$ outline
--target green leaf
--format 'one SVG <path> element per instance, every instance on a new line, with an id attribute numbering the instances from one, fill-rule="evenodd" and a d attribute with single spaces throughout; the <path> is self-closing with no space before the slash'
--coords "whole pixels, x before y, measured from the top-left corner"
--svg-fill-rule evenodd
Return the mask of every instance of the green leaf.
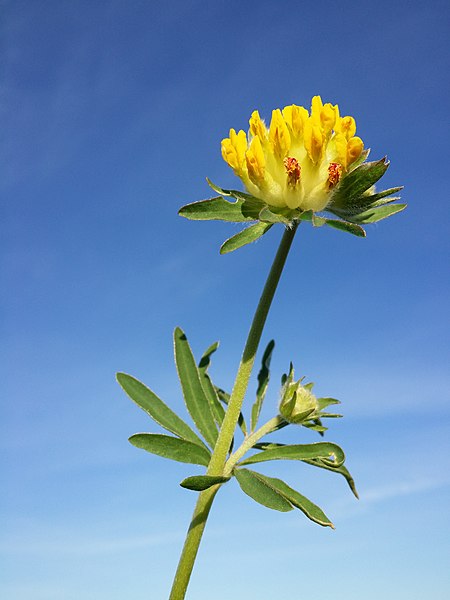
<path id="1" fill-rule="evenodd" d="M 246 228 L 225 241 L 220 248 L 220 253 L 225 254 L 231 252 L 257 240 L 269 230 L 272 226 L 272 224 L 268 223 L 259 222 Z"/>
<path id="2" fill-rule="evenodd" d="M 207 349 L 203 354 L 199 362 L 198 366 L 200 371 L 206 372 L 209 367 L 211 363 L 211 355 L 216 352 L 219 346 L 219 342 L 217 341 L 207 348 Z"/>
<path id="3" fill-rule="evenodd" d="M 287 445 L 280 447 L 268 449 L 253 455 L 240 462 L 240 466 L 273 460 L 300 460 L 316 458 L 320 458 L 327 464 L 338 466 L 344 463 L 345 457 L 343 450 L 336 444 L 328 442 L 316 442 L 318 443 L 307 444 Z"/>
<path id="4" fill-rule="evenodd" d="M 391 216 L 397 213 L 402 211 L 406 208 L 407 204 L 391 204 L 389 205 L 382 206 L 375 208 L 371 208 L 364 212 L 359 214 L 352 217 L 352 221 L 359 223 L 374 223 Z"/>
<path id="5" fill-rule="evenodd" d="M 258 385 L 255 402 L 252 408 L 251 415 L 251 430 L 254 431 L 258 421 L 261 409 L 266 393 L 268 387 L 270 375 L 270 365 L 272 354 L 275 344 L 274 340 L 271 340 L 265 350 L 262 359 L 261 369 L 258 374 Z"/>
<path id="6" fill-rule="evenodd" d="M 199 476 L 192 476 L 185 479 L 180 483 L 180 486 L 191 490 L 198 491 L 202 491 L 207 489 L 213 486 L 213 485 L 222 484 L 230 480 L 230 477 L 214 476 L 201 475 Z"/>
<path id="7" fill-rule="evenodd" d="M 345 221 L 332 219 L 326 218 L 328 219 L 324 219 L 326 224 L 330 227 L 343 231 L 347 232 L 359 237 L 366 237 L 366 233 L 364 229 L 358 225 Z"/>
<path id="8" fill-rule="evenodd" d="M 230 395 L 222 389 L 215 386 L 215 390 L 219 399 L 227 406 L 228 406 Z M 244 435 L 245 437 L 247 434 L 247 428 L 244 416 L 243 416 L 242 412 L 240 412 L 238 420 L 238 424 Z"/>
<path id="9" fill-rule="evenodd" d="M 129 438 L 130 443 L 136 447 L 165 458 L 181 462 L 208 466 L 211 455 L 209 451 L 204 447 L 186 440 L 161 434 L 142 433 L 138 433 Z"/>
<path id="10" fill-rule="evenodd" d="M 215 420 L 218 426 L 221 427 L 225 413 L 224 409 L 219 399 L 215 388 L 207 372 L 211 361 L 211 355 L 217 350 L 219 343 L 217 342 L 209 347 L 202 356 L 198 365 L 199 376 L 205 394 L 208 400 Z"/>
<path id="11" fill-rule="evenodd" d="M 188 425 L 148 388 L 142 383 L 130 375 L 123 373 L 116 373 L 117 381 L 129 397 L 157 423 L 167 430 L 182 438 L 190 441 L 204 447 L 204 443 Z"/>
<path id="12" fill-rule="evenodd" d="M 328 209 L 332 210 L 335 208 L 340 209 L 351 205 L 354 200 L 358 198 L 375 183 L 381 178 L 388 168 L 389 164 L 386 158 L 372 162 L 365 162 L 349 173 L 347 176 L 343 177 L 340 183 L 336 188 L 332 196 L 330 205 Z"/>
<path id="13" fill-rule="evenodd" d="M 269 483 L 268 478 L 256 472 L 246 469 L 237 469 L 234 474 L 242 490 L 255 501 L 269 508 L 283 512 L 287 512 L 293 509 L 292 504 Z"/>
<path id="14" fill-rule="evenodd" d="M 179 215 L 191 220 L 219 220 L 231 222 L 239 222 L 254 221 L 258 219 L 258 215 L 261 207 L 258 205 L 254 208 L 251 203 L 241 200 L 233 202 L 228 201 L 221 197 L 217 197 L 188 204 L 182 207 L 178 212 Z"/>
<path id="15" fill-rule="evenodd" d="M 265 476 L 264 479 L 268 485 L 283 495 L 292 505 L 300 510 L 311 520 L 319 525 L 334 528 L 333 524 L 321 509 L 307 498 L 289 486 L 282 480 Z"/>
<path id="16" fill-rule="evenodd" d="M 359 499 L 354 480 L 350 473 L 346 467 L 342 465 L 338 467 L 333 467 L 326 463 L 324 463 L 319 459 L 313 459 L 309 460 L 304 460 L 305 463 L 323 469 L 340 474 L 345 478 L 351 490 L 355 497 Z"/>
<path id="17" fill-rule="evenodd" d="M 218 433 L 214 418 L 209 401 L 204 391 L 200 378 L 199 372 L 190 347 L 184 332 L 178 326 L 174 332 L 175 360 L 180 381 L 186 405 L 191 416 L 198 429 L 210 446 L 214 448 Z"/>

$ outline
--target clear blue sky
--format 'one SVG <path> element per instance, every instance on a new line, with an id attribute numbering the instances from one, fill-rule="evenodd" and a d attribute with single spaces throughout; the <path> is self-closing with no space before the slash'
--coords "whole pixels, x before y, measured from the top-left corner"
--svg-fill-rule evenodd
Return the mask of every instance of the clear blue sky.
<path id="1" fill-rule="evenodd" d="M 191 600 L 262 599 L 445 600 L 450 592 L 448 561 L 449 507 L 448 243 L 448 38 L 449 4 L 443 1 L 409 2 L 163 1 L 1 1 L 2 92 L 1 261 L 2 472 L 0 596 L 13 600 L 157 600 L 166 598 L 196 495 L 180 488 L 177 483 L 197 468 L 168 462 L 133 448 L 126 440 L 133 432 L 158 430 L 120 391 L 113 374 L 120 369 L 140 377 L 176 410 L 184 411 L 173 364 L 171 335 L 175 325 L 183 326 L 197 354 L 217 338 L 222 342 L 211 372 L 220 386 L 231 387 L 249 321 L 282 231 L 276 227 L 257 243 L 229 256 L 218 256 L 219 244 L 238 229 L 234 224 L 187 222 L 176 215 L 181 204 L 209 196 L 205 176 L 225 187 L 239 184 L 220 157 L 220 141 L 231 127 L 245 128 L 252 109 L 269 118 L 270 109 L 292 103 L 308 105 L 315 93 L 356 117 L 359 133 L 376 159 L 387 154 L 392 162 L 384 185 L 403 185 L 407 211 L 369 228 L 365 241 L 330 229 L 300 228 L 263 339 L 276 338 L 272 383 L 265 414 L 276 406 L 279 377 L 293 359 L 298 373 L 316 381 L 318 394 L 340 397 L 345 418 L 332 424 L 328 439 L 342 444 L 362 498 L 357 503 L 339 478 L 296 464 L 278 464 L 277 472 L 326 510 L 337 526 L 336 532 L 314 526 L 299 513 L 280 514 L 253 504 L 234 483 L 224 487 L 215 505 L 190 588 Z M 292 440 L 312 441 L 311 432 L 294 430 Z"/>

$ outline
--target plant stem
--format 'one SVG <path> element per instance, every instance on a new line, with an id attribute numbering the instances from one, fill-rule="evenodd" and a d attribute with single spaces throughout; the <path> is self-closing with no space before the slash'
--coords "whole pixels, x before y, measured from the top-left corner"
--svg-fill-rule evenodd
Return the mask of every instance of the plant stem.
<path id="1" fill-rule="evenodd" d="M 212 456 L 207 471 L 207 475 L 222 475 L 248 385 L 262 333 L 272 301 L 296 231 L 299 223 L 294 223 L 292 227 L 285 230 L 266 282 L 253 319 L 226 412 Z M 169 600 L 181 600 L 185 598 L 187 588 L 199 546 L 212 503 L 220 485 L 216 485 L 200 493 L 196 505 L 176 572 Z"/>
<path id="2" fill-rule="evenodd" d="M 287 424 L 282 416 L 279 415 L 274 417 L 257 430 L 247 437 L 246 437 L 241 445 L 230 457 L 226 463 L 223 474 L 226 477 L 231 476 L 233 469 L 238 462 L 247 452 L 251 448 L 264 436 L 274 431 Z"/>

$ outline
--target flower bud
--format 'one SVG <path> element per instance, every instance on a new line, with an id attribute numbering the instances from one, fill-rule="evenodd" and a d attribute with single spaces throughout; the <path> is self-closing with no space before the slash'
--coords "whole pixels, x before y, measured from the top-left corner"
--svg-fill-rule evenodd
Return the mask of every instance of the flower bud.
<path id="1" fill-rule="evenodd" d="M 314 415 L 318 409 L 318 403 L 316 398 L 308 388 L 308 386 L 303 386 L 300 381 L 296 382 L 286 382 L 282 393 L 282 397 L 279 408 L 281 416 L 290 423 L 299 424 L 314 417 Z"/>

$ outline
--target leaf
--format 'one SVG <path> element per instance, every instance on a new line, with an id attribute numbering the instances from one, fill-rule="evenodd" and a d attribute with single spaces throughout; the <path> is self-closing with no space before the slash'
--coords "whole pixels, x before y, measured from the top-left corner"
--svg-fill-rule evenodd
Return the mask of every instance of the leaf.
<path id="1" fill-rule="evenodd" d="M 334 525 L 320 508 L 304 496 L 289 486 L 283 481 L 279 479 L 264 476 L 265 481 L 285 497 L 292 505 L 300 510 L 312 521 L 322 526 L 327 526 L 334 529 Z"/>
<path id="2" fill-rule="evenodd" d="M 181 216 L 191 220 L 219 220 L 231 222 L 239 222 L 254 221 L 258 219 L 258 215 L 261 208 L 259 204 L 255 207 L 250 201 L 238 200 L 234 202 L 230 202 L 219 196 L 217 197 L 188 204 L 179 209 L 178 214 Z"/>
<path id="3" fill-rule="evenodd" d="M 216 352 L 219 346 L 219 342 L 217 341 L 207 348 L 207 349 L 202 356 L 199 362 L 198 366 L 200 371 L 202 371 L 206 372 L 211 362 L 211 355 Z"/>
<path id="4" fill-rule="evenodd" d="M 215 388 L 207 372 L 211 361 L 211 355 L 217 350 L 219 343 L 215 342 L 203 354 L 198 365 L 199 376 L 205 394 L 209 402 L 213 416 L 218 426 L 221 427 L 225 413 L 224 409 L 219 399 Z"/>
<path id="5" fill-rule="evenodd" d="M 186 440 L 161 434 L 142 433 L 138 433 L 129 438 L 130 443 L 136 447 L 165 458 L 181 462 L 208 466 L 211 455 L 209 451 L 204 447 Z"/>
<path id="6" fill-rule="evenodd" d="M 184 332 L 178 326 L 174 332 L 175 360 L 184 398 L 188 410 L 192 418 L 198 429 L 210 446 L 214 448 L 218 433 L 214 418 L 211 409 L 210 403 L 204 391 L 200 378 L 199 372 L 190 347 Z"/>
<path id="7" fill-rule="evenodd" d="M 246 469 L 237 469 L 234 474 L 242 490 L 255 501 L 269 508 L 283 512 L 291 511 L 293 507 L 290 502 L 271 485 L 267 480 L 269 479 L 259 473 Z"/>
<path id="8" fill-rule="evenodd" d="M 332 196 L 329 206 L 327 210 L 336 208 L 339 209 L 347 207 L 354 200 L 358 198 L 384 175 L 389 165 L 389 161 L 385 158 L 380 159 L 382 160 L 371 162 L 366 162 L 362 164 L 342 178 L 341 182 L 336 188 Z"/>
<path id="9" fill-rule="evenodd" d="M 230 395 L 226 392 L 220 388 L 216 387 L 215 388 L 217 395 L 222 402 L 227 406 L 228 406 Z M 243 416 L 242 412 L 240 412 L 238 420 L 238 424 L 240 428 L 244 435 L 245 437 L 247 434 L 247 428 L 244 416 Z"/>
<path id="10" fill-rule="evenodd" d="M 352 217 L 352 220 L 358 223 L 374 223 L 393 215 L 404 210 L 407 205 L 405 204 L 391 204 L 389 205 L 382 206 L 375 208 L 371 208 L 364 212 Z"/>
<path id="11" fill-rule="evenodd" d="M 130 375 L 123 373 L 116 373 L 117 381 L 129 397 L 157 423 L 167 430 L 182 438 L 190 441 L 204 447 L 204 443 L 188 425 L 148 388 L 142 383 Z"/>
<path id="12" fill-rule="evenodd" d="M 338 466 L 344 463 L 345 457 L 343 450 L 336 444 L 328 442 L 316 442 L 318 443 L 307 444 L 287 445 L 275 448 L 270 448 L 249 457 L 239 463 L 241 465 L 245 465 L 274 460 L 300 460 L 316 458 L 320 458 L 327 464 Z"/>
<path id="13" fill-rule="evenodd" d="M 305 463 L 323 469 L 343 475 L 347 482 L 352 492 L 358 500 L 359 499 L 354 480 L 350 473 L 346 467 L 342 465 L 338 467 L 333 467 L 323 462 L 319 459 L 312 459 L 310 460 L 304 460 Z"/>
<path id="14" fill-rule="evenodd" d="M 207 489 L 213 486 L 213 485 L 222 484 L 230 480 L 230 477 L 216 476 L 201 475 L 199 476 L 192 476 L 185 479 L 180 483 L 180 486 L 191 490 L 198 491 L 202 491 Z"/>
<path id="15" fill-rule="evenodd" d="M 259 222 L 246 228 L 225 241 L 220 248 L 220 253 L 225 254 L 233 251 L 257 240 L 269 230 L 272 226 L 272 224 L 268 223 Z"/>
<path id="16" fill-rule="evenodd" d="M 258 374 L 258 385 L 255 402 L 252 408 L 251 415 L 251 430 L 254 431 L 256 427 L 257 423 L 268 386 L 270 374 L 269 370 L 272 354 L 275 344 L 274 340 L 271 340 L 267 346 L 263 354 L 261 368 Z"/>
<path id="17" fill-rule="evenodd" d="M 326 224 L 331 227 L 343 231 L 345 231 L 359 237 L 366 237 L 366 233 L 364 229 L 358 225 L 345 221 L 326 218 L 325 221 Z"/>

